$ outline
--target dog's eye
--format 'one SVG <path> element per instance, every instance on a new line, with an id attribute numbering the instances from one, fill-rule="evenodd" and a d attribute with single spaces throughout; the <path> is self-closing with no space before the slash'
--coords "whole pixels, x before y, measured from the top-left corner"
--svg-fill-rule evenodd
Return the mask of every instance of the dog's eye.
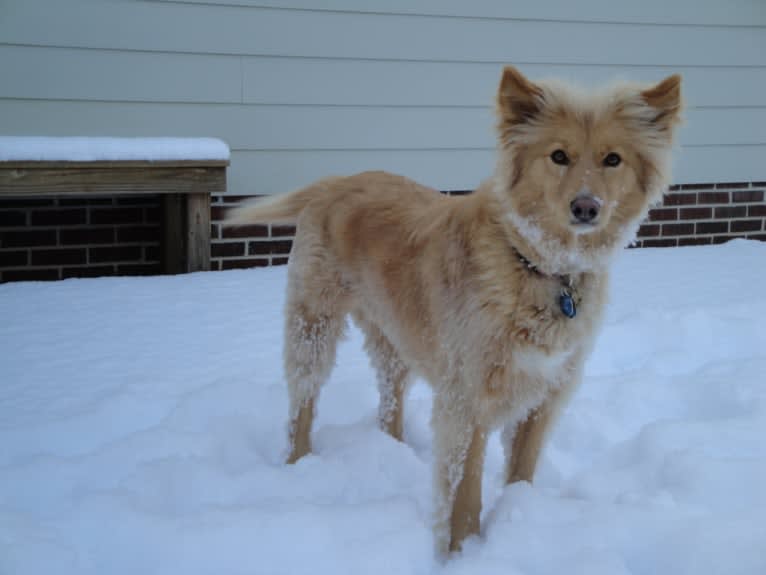
<path id="1" fill-rule="evenodd" d="M 614 167 L 618 166 L 621 162 L 621 157 L 617 153 L 611 152 L 605 156 L 603 161 L 603 165 L 609 167 Z"/>
<path id="2" fill-rule="evenodd" d="M 561 165 L 569 165 L 569 158 L 565 152 L 561 149 L 557 149 L 552 153 L 550 157 L 552 161 L 556 164 Z"/>

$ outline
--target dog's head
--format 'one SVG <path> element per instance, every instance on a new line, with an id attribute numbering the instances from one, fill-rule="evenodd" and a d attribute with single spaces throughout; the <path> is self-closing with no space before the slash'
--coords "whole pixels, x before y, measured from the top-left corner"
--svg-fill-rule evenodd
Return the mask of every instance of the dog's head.
<path id="1" fill-rule="evenodd" d="M 556 82 L 533 83 L 511 66 L 504 70 L 497 97 L 499 156 L 494 186 L 510 224 L 538 253 L 552 271 L 567 272 L 596 268 L 607 262 L 608 256 L 631 241 L 650 206 L 661 198 L 667 182 L 669 157 L 682 106 L 679 75 L 670 76 L 655 86 L 618 85 L 598 92 L 583 93 Z"/>

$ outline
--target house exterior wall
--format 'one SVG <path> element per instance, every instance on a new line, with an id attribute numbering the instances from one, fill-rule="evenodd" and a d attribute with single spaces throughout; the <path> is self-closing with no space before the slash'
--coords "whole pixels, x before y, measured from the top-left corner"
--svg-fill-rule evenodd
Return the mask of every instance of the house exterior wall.
<path id="1" fill-rule="evenodd" d="M 650 82 L 676 72 L 683 74 L 687 113 L 674 163 L 674 193 L 692 189 L 701 210 L 689 212 L 672 203 L 642 230 L 639 246 L 718 242 L 735 235 L 763 236 L 763 184 L 766 173 L 766 4 L 761 0 L 715 2 L 650 0 L 625 4 L 611 0 L 477 0 L 324 0 L 0 0 L 0 135 L 219 137 L 232 147 L 227 196 L 213 202 L 213 259 L 216 269 L 284 262 L 289 245 L 289 229 L 260 229 L 249 239 L 223 232 L 218 219 L 235 197 L 285 192 L 327 175 L 381 168 L 403 174 L 442 190 L 471 190 L 492 172 L 494 160 L 494 94 L 503 64 L 512 63 L 531 77 L 557 77 L 590 85 L 621 78 Z M 722 190 L 733 205 L 737 192 L 751 192 L 745 214 L 708 203 L 708 191 Z M 711 228 L 709 219 L 727 222 Z"/>
<path id="2" fill-rule="evenodd" d="M 397 171 L 440 189 L 472 189 L 493 170 L 493 97 L 503 63 L 513 63 L 531 77 L 556 76 L 591 84 L 619 77 L 652 81 L 674 72 L 683 73 L 688 109 L 676 161 L 674 183 L 765 180 L 766 131 L 766 4 L 761 0 L 715 2 L 648 0 L 637 3 L 555 0 L 413 1 L 206 0 L 164 1 L 118 0 L 5 0 L 0 3 L 0 133 L 14 135 L 207 136 L 223 138 L 233 150 L 228 189 L 234 195 L 280 193 L 322 176 L 374 168 Z"/>

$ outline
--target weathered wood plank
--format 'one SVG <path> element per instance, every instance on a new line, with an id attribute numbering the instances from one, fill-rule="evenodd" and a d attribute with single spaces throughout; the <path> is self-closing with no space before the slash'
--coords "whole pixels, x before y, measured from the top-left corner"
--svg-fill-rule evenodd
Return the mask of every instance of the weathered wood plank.
<path id="1" fill-rule="evenodd" d="M 229 165 L 229 160 L 206 160 L 105 160 L 83 161 L 61 160 L 0 160 L 0 168 L 7 169 L 31 169 L 88 168 L 110 169 L 115 168 L 139 168 L 152 169 L 157 168 L 220 167 L 225 167 Z"/>
<path id="2" fill-rule="evenodd" d="M 107 195 L 128 194 L 225 193 L 225 163 L 207 167 L 191 162 L 186 165 L 164 165 L 158 162 L 153 164 L 121 162 L 87 163 L 51 163 L 50 167 L 44 162 L 0 162 L 0 195 L 30 196 L 41 195 L 89 195 L 94 194 Z"/>

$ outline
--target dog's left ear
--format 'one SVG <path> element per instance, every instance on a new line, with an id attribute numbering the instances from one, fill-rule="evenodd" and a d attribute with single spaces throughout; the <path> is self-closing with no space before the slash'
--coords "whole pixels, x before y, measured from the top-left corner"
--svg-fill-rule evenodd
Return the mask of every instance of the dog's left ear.
<path id="1" fill-rule="evenodd" d="M 504 69 L 497 96 L 497 105 L 498 115 L 501 123 L 508 127 L 526 123 L 540 112 L 542 101 L 543 91 L 539 86 L 530 81 L 515 68 L 507 65 Z"/>
<path id="2" fill-rule="evenodd" d="M 681 120 L 681 113 L 683 105 L 681 94 L 681 76 L 677 74 L 668 77 L 653 87 L 641 92 L 641 96 L 648 105 L 657 112 L 652 121 L 655 125 L 663 131 L 671 131 Z"/>

